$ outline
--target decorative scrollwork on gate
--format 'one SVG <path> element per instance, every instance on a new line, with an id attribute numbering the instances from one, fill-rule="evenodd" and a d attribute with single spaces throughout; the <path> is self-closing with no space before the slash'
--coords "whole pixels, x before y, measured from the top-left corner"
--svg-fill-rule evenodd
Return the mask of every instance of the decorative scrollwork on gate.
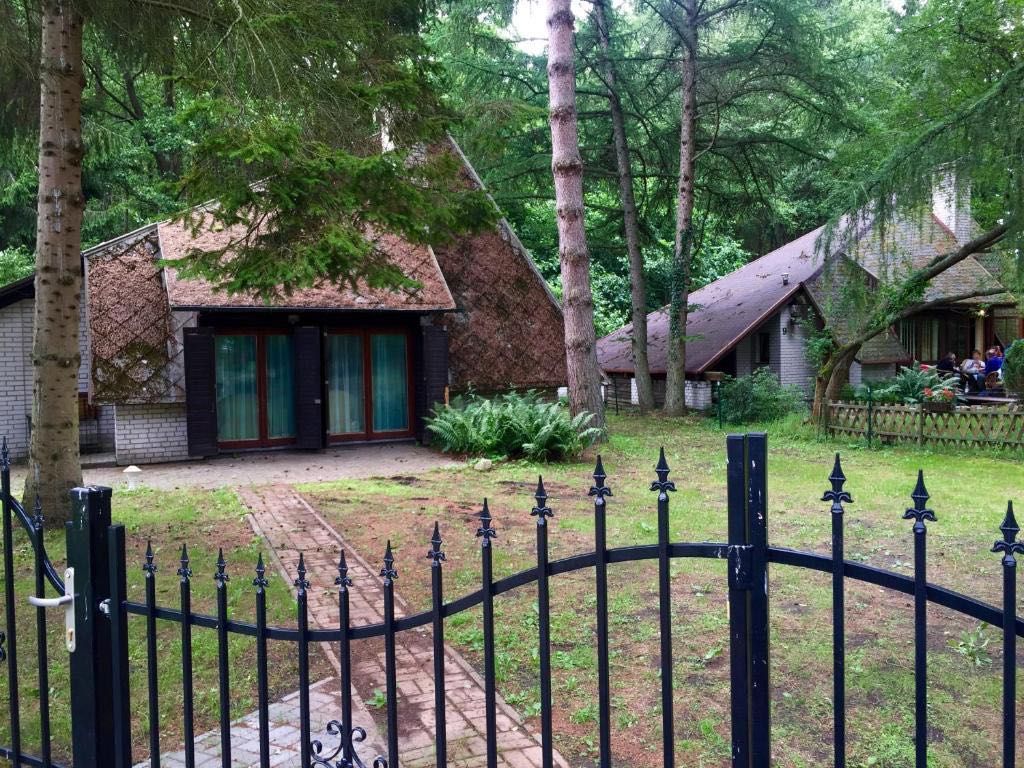
<path id="1" fill-rule="evenodd" d="M 350 734 L 351 754 L 347 756 L 343 755 L 344 740 L 342 736 L 346 727 L 343 723 L 337 720 L 330 720 L 326 727 L 327 734 L 338 738 L 338 743 L 335 749 L 329 755 L 324 754 L 325 750 L 323 742 L 319 739 L 311 740 L 311 767 L 316 766 L 323 768 L 366 768 L 365 764 L 355 751 L 354 745 L 365 741 L 367 737 L 365 729 L 357 726 L 352 729 Z M 384 757 L 379 755 L 373 759 L 372 768 L 388 768 L 388 760 Z"/>

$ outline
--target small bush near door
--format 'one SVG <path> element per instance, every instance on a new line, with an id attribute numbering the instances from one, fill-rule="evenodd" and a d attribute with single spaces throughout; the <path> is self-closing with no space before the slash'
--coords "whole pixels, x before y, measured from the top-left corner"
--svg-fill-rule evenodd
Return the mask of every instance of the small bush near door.
<path id="1" fill-rule="evenodd" d="M 727 380 L 722 383 L 720 395 L 723 418 L 729 423 L 738 424 L 742 423 L 776 421 L 790 413 L 803 409 L 803 394 L 794 387 L 783 386 L 773 372 L 767 368 L 760 368 L 750 375 Z"/>
<path id="2" fill-rule="evenodd" d="M 601 430 L 588 426 L 594 416 L 584 412 L 572 418 L 564 404 L 543 402 L 537 393 L 531 391 L 524 394 L 510 393 L 490 399 L 474 395 L 456 398 L 450 406 L 436 409 L 427 427 L 434 435 L 436 444 L 445 452 L 494 457 L 524 458 L 541 461 L 555 461 L 576 457 L 600 436 Z"/>

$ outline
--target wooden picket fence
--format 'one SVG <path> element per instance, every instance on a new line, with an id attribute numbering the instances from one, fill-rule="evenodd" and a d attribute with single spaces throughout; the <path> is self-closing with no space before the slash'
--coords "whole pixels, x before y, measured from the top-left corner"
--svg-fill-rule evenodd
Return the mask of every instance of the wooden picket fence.
<path id="1" fill-rule="evenodd" d="M 984 446 L 1014 450 L 1024 449 L 1024 409 L 1021 405 L 997 406 L 962 406 L 948 412 L 927 411 L 922 405 L 874 405 L 870 407 L 866 403 L 841 401 L 829 403 L 827 428 L 830 435 L 867 436 L 870 422 L 872 438 L 882 443 L 951 446 Z"/>

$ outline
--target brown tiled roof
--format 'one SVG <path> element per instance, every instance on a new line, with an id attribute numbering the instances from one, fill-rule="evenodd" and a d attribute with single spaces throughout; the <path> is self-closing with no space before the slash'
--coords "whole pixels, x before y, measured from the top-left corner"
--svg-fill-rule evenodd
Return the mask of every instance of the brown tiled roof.
<path id="1" fill-rule="evenodd" d="M 386 234 L 375 237 L 375 246 L 405 275 L 420 283 L 421 287 L 414 289 L 388 290 L 358 284 L 356 289 L 326 283 L 280 296 L 268 303 L 253 295 L 240 294 L 230 295 L 206 281 L 182 278 L 174 267 L 165 268 L 168 296 L 172 307 L 197 309 L 258 308 L 264 307 L 343 310 L 444 311 L 454 309 L 455 305 L 433 253 L 429 247 L 410 244 L 397 236 Z M 164 222 L 158 225 L 161 257 L 169 261 L 185 258 L 193 250 L 216 250 L 226 248 L 245 237 L 245 227 L 220 228 L 204 221 L 195 236 L 188 222 Z"/>
<path id="2" fill-rule="evenodd" d="M 815 248 L 823 228 L 818 228 L 692 293 L 689 300 L 691 308 L 687 321 L 686 373 L 696 375 L 704 372 L 742 338 L 802 289 L 802 285 L 822 267 L 823 257 Z M 632 323 L 598 340 L 598 360 L 604 372 L 632 373 L 633 369 L 631 346 Z M 648 314 L 648 352 L 652 374 L 665 374 L 669 329 L 669 306 Z M 782 275 L 788 275 L 788 283 L 784 283 Z"/>
<path id="3" fill-rule="evenodd" d="M 529 254 L 503 218 L 495 229 L 459 238 L 454 243 L 436 248 L 436 256 L 460 311 L 442 317 L 441 322 L 449 332 L 452 385 L 459 389 L 473 388 L 484 392 L 510 388 L 551 388 L 566 384 L 563 318 L 560 307 Z M 484 186 L 456 144 L 452 141 L 451 148 L 461 160 L 465 182 L 482 190 Z"/>

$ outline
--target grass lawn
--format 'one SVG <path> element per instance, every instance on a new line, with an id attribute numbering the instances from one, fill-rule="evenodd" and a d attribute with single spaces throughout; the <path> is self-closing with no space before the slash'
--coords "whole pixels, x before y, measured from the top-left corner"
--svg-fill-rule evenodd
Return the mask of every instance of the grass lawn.
<path id="1" fill-rule="evenodd" d="M 1024 470 L 1019 457 L 896 449 L 868 451 L 859 446 L 815 441 L 794 428 L 769 428 L 769 537 L 772 544 L 828 553 L 830 541 L 828 504 L 820 502 L 836 450 L 840 450 L 853 499 L 846 516 L 847 558 L 910 574 L 912 557 L 911 523 L 901 518 L 921 467 L 939 522 L 929 524 L 930 580 L 998 604 L 1001 581 L 999 556 L 989 553 L 1009 497 L 1024 505 Z M 580 463 L 548 466 L 506 462 L 485 473 L 459 468 L 406 477 L 305 486 L 301 489 L 364 557 L 378 561 L 389 537 L 396 551 L 399 593 L 418 610 L 430 606 L 430 568 L 425 556 L 434 520 L 440 521 L 446 552 L 446 595 L 449 600 L 479 586 L 479 561 L 475 514 L 486 496 L 498 530 L 494 562 L 498 579 L 534 564 L 535 524 L 529 513 L 538 472 L 543 474 L 555 515 L 550 537 L 552 559 L 593 549 L 592 504 L 587 497 L 593 456 Z M 673 541 L 726 540 L 724 432 L 704 420 L 613 417 L 610 442 L 600 447 L 614 496 L 608 500 L 608 540 L 611 547 L 656 542 L 655 494 L 648 490 L 659 445 L 664 445 L 678 491 L 672 497 L 671 532 Z M 771 613 L 774 755 L 779 766 L 830 766 L 832 725 L 830 576 L 776 566 L 771 571 Z M 913 766 L 913 647 L 911 598 L 848 581 L 848 721 L 850 766 Z M 677 763 L 688 766 L 727 766 L 730 754 L 727 583 L 724 562 L 676 560 L 673 569 Z M 998 763 L 1001 721 L 999 632 L 992 627 L 976 637 L 974 623 L 931 606 L 929 631 L 931 766 L 991 766 Z M 648 561 L 610 567 L 613 734 L 616 762 L 639 766 L 660 765 L 659 675 L 656 566 Z M 593 572 L 582 571 L 553 579 L 553 662 L 556 743 L 574 766 L 592 765 L 597 745 Z M 525 716 L 535 718 L 539 710 L 536 652 L 535 591 L 520 589 L 497 600 L 497 668 L 502 695 Z M 483 644 L 478 610 L 454 617 L 448 624 L 448 638 L 480 666 Z"/>
<path id="2" fill-rule="evenodd" d="M 118 491 L 113 498 L 113 519 L 127 527 L 128 588 L 130 601 L 145 602 L 143 563 L 147 540 L 152 540 L 157 562 L 157 604 L 177 608 L 179 597 L 178 569 L 182 542 L 188 545 L 192 569 L 193 611 L 216 614 L 214 575 L 218 546 L 223 546 L 228 563 L 229 613 L 248 622 L 255 617 L 255 598 L 251 584 L 258 555 L 264 546 L 244 518 L 244 509 L 233 491 Z M 23 751 L 38 755 L 39 733 L 35 612 L 24 600 L 34 589 L 32 548 L 19 526 L 15 546 L 18 641 Z M 161 751 L 178 751 L 183 745 L 180 624 L 158 621 Z M 70 762 L 70 708 L 67 658 L 61 631 L 64 614 L 48 611 L 51 721 L 55 759 Z M 193 644 L 196 735 L 216 727 L 218 721 L 217 642 L 214 630 L 193 627 Z M 134 758 L 142 761 L 148 754 L 148 714 L 145 618 L 132 616 L 129 625 Z M 239 717 L 256 709 L 255 643 L 251 639 L 231 634 L 230 643 L 232 716 Z M 297 687 L 297 665 L 294 643 L 269 643 L 270 690 L 272 699 L 289 693 Z M 268 568 L 268 622 L 279 625 L 294 626 L 295 604 L 290 584 L 284 584 L 271 562 Z M 8 676 L 5 669 L 0 681 L 0 744 L 9 745 Z M 59 572 L 63 572 L 65 549 L 63 530 L 47 533 L 46 546 Z M 318 646 L 310 648 L 314 680 L 332 673 Z"/>

